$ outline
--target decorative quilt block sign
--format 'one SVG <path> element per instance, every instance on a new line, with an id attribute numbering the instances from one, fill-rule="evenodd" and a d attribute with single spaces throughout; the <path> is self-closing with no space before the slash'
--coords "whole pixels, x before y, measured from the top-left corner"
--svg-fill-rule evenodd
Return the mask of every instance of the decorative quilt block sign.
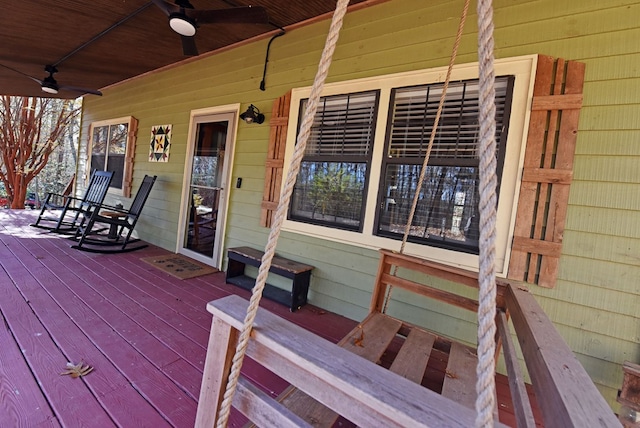
<path id="1" fill-rule="evenodd" d="M 171 142 L 171 133 L 172 125 L 161 125 L 157 126 L 153 126 L 151 130 L 151 136 L 149 158 L 149 162 L 168 162 Z"/>

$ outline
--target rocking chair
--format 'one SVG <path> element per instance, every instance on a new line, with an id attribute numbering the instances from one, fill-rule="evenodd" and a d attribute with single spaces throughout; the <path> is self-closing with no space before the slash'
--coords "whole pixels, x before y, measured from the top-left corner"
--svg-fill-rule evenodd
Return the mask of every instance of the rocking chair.
<path id="1" fill-rule="evenodd" d="M 94 171 L 84 195 L 81 199 L 70 196 L 70 192 L 67 194 L 68 185 L 63 194 L 49 193 L 44 202 L 38 218 L 31 226 L 46 229 L 56 233 L 62 233 L 71 234 L 75 233 L 79 224 L 80 215 L 90 215 L 92 206 L 102 204 L 106 195 L 113 176 L 113 172 L 107 171 Z M 55 223 L 51 226 L 47 226 L 40 224 L 42 221 Z M 58 215 L 53 213 L 59 211 Z"/>
<path id="2" fill-rule="evenodd" d="M 188 228 L 188 238 L 196 247 L 200 245 L 202 237 L 206 241 L 207 239 L 211 240 L 215 236 L 218 210 L 213 208 L 198 206 L 197 205 L 193 196 L 192 198 Z"/>
<path id="3" fill-rule="evenodd" d="M 98 204 L 93 205 L 89 214 L 85 216 L 72 239 L 78 240 L 78 244 L 72 246 L 72 248 L 94 253 L 119 253 L 133 251 L 147 247 L 147 244 L 133 246 L 129 246 L 141 240 L 130 238 L 156 179 L 156 176 L 145 176 L 129 210 L 125 210 L 120 207 Z M 105 225 L 109 227 L 101 227 L 97 224 Z"/>

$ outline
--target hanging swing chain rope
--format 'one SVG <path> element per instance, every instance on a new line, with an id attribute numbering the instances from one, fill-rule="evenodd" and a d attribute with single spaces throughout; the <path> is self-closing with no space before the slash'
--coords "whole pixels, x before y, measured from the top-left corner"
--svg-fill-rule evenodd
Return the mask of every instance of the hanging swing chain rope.
<path id="1" fill-rule="evenodd" d="M 293 189 L 300 167 L 313 121 L 335 48 L 349 0 L 338 0 L 330 28 L 310 94 L 306 110 L 303 116 L 302 123 L 289 169 L 268 239 L 248 308 L 232 362 L 231 370 L 222 402 L 220 408 L 217 424 L 217 428 L 224 428 L 227 424 L 244 357 L 246 352 L 253 324 L 275 251 L 276 246 Z"/>
<path id="2" fill-rule="evenodd" d="M 426 174 L 428 164 L 444 105 L 453 67 L 456 59 L 469 8 L 470 0 L 466 0 L 463 8 L 455 40 L 440 98 L 438 107 L 432 128 L 429 141 L 412 203 L 399 252 L 403 254 L 407 242 L 414 216 L 416 211 L 420 193 Z M 382 309 L 382 313 L 386 313 L 387 306 L 392 294 L 393 287 L 389 285 Z M 397 274 L 398 267 L 395 265 L 393 275 Z"/>
<path id="3" fill-rule="evenodd" d="M 495 337 L 496 327 L 495 323 L 496 309 L 495 257 L 496 221 L 496 192 L 497 182 L 496 173 L 495 110 L 495 90 L 493 22 L 492 0 L 478 0 L 477 6 L 478 26 L 479 94 L 479 122 L 480 126 L 479 145 L 480 158 L 479 167 L 479 203 L 480 225 L 479 281 L 478 336 L 478 357 L 476 390 L 477 394 L 476 405 L 476 427 L 492 427 L 495 402 Z"/>

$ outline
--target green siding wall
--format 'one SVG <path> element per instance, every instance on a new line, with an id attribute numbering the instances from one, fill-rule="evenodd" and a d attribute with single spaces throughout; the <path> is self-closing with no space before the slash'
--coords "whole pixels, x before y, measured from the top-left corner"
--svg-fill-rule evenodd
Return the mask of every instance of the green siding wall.
<path id="1" fill-rule="evenodd" d="M 615 394 L 621 383 L 621 363 L 625 360 L 640 361 L 640 173 L 640 27 L 640 1 L 500 0 L 494 2 L 497 58 L 537 53 L 586 62 L 586 80 L 572 187 L 558 285 L 551 290 L 534 287 L 534 294 L 615 410 Z M 327 20 L 291 31 L 273 43 L 264 93 L 259 90 L 267 39 L 149 75 L 105 90 L 103 98 L 87 97 L 84 104 L 83 142 L 90 122 L 129 115 L 140 119 L 134 170 L 134 193 L 145 173 L 160 176 L 138 228 L 142 237 L 172 251 L 175 245 L 190 110 L 233 103 L 256 104 L 268 117 L 263 126 L 239 124 L 232 181 L 242 176 L 243 188 L 231 190 L 226 245 L 264 245 L 268 231 L 259 225 L 271 102 L 291 88 L 311 85 L 329 24 Z M 447 65 L 463 1 L 394 0 L 347 14 L 328 80 L 337 81 Z M 278 252 L 315 266 L 309 300 L 319 306 L 360 320 L 366 313 L 377 262 L 377 252 L 333 242 L 283 233 Z M 471 344 L 476 340 L 474 315 L 448 311 L 431 302 L 409 302 L 398 292 L 398 303 L 390 308 L 409 320 Z M 166 164 L 147 163 L 150 127 L 161 124 L 174 125 L 170 161 Z M 457 63 L 476 61 L 476 16 L 470 14 Z"/>

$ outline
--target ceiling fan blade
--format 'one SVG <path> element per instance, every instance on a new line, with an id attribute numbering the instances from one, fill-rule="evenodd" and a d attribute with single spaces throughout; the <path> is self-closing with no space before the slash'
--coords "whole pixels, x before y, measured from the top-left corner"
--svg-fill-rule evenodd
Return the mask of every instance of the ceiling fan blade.
<path id="1" fill-rule="evenodd" d="M 64 90 L 76 92 L 84 94 L 92 94 L 100 96 L 102 96 L 102 92 L 98 90 L 76 87 L 73 86 L 59 85 L 59 90 Z"/>
<path id="2" fill-rule="evenodd" d="M 198 50 L 196 46 L 195 39 L 194 37 L 185 36 L 181 36 L 183 50 L 183 54 L 186 56 L 195 56 L 199 55 Z"/>
<path id="3" fill-rule="evenodd" d="M 172 3 L 162 0 L 152 0 L 152 2 L 162 10 L 167 16 L 180 10 L 180 7 Z"/>
<path id="4" fill-rule="evenodd" d="M 185 13 L 196 20 L 199 24 L 222 23 L 268 23 L 269 18 L 265 8 L 258 6 L 248 6 L 246 7 L 237 7 L 224 9 L 208 10 L 185 10 Z"/>
<path id="5" fill-rule="evenodd" d="M 0 64 L 0 67 L 2 67 L 9 70 L 22 75 L 36 82 L 41 85 L 42 84 L 42 80 L 38 79 L 27 74 L 11 67 L 4 65 L 5 64 Z"/>

